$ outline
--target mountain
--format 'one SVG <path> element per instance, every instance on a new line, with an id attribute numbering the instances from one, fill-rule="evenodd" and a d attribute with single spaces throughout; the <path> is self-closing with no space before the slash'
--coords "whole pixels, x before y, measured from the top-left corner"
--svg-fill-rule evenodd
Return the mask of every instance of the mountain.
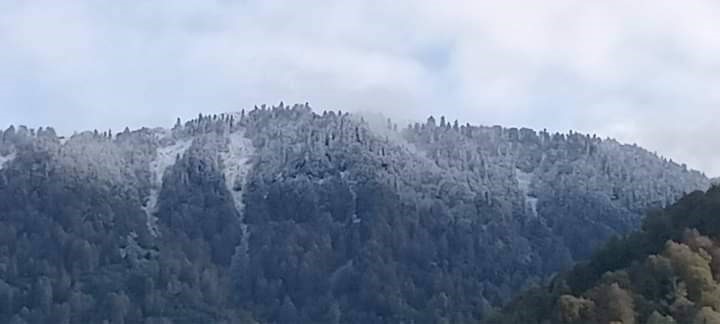
<path id="1" fill-rule="evenodd" d="M 591 260 L 580 264 L 571 271 L 557 276 L 549 286 L 532 290 L 519 297 L 489 323 L 496 323 L 659 323 L 720 323 L 720 216 L 720 187 L 715 186 L 705 193 L 698 191 L 685 196 L 677 203 L 663 210 L 656 210 L 647 216 L 641 230 L 612 241 L 599 250 Z"/>
<path id="2" fill-rule="evenodd" d="M 473 322 L 511 299 L 515 293 L 593 255 L 592 250 L 613 236 L 637 229 L 646 208 L 667 206 L 685 193 L 709 187 L 709 178 L 638 147 L 583 134 L 553 134 L 525 129 L 463 125 L 433 118 L 401 128 L 389 121 L 380 124 L 343 112 L 314 113 L 308 105 L 281 106 L 202 117 L 167 128 L 78 133 L 69 138 L 58 137 L 52 128 L 9 127 L 0 140 L 0 239 L 0 321 L 14 323 L 75 322 L 146 323 L 299 323 L 404 323 Z"/>

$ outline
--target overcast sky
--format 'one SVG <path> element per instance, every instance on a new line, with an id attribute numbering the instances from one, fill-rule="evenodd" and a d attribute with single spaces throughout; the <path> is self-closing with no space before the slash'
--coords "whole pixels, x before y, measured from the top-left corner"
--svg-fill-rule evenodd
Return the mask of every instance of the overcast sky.
<path id="1" fill-rule="evenodd" d="M 475 1 L 419 0 L 365 1 L 356 0 L 280 1 L 267 0 L 65 1 L 1 0 L 0 5 L 0 127 L 16 124 L 35 126 L 52 125 L 63 134 L 77 130 L 172 125 L 175 118 L 230 111 L 259 104 L 309 102 L 317 109 L 368 110 L 404 119 L 425 119 L 430 113 L 477 124 L 519 126 L 565 132 L 571 129 L 638 144 L 713 175 L 720 174 L 720 1 L 671 0 L 595 1 Z"/>

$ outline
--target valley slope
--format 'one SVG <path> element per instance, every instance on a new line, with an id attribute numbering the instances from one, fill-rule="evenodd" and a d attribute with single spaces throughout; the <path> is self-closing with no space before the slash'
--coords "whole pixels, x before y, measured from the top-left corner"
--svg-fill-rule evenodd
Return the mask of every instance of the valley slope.
<path id="1" fill-rule="evenodd" d="M 706 192 L 697 191 L 687 195 L 671 206 L 651 212 L 644 221 L 642 229 L 620 238 L 614 239 L 597 251 L 590 261 L 580 263 L 571 270 L 555 277 L 550 285 L 530 290 L 518 297 L 500 313 L 489 319 L 487 323 L 553 323 L 562 324 L 585 323 L 646 323 L 651 324 L 720 323 L 720 217 L 720 187 L 715 186 Z"/>

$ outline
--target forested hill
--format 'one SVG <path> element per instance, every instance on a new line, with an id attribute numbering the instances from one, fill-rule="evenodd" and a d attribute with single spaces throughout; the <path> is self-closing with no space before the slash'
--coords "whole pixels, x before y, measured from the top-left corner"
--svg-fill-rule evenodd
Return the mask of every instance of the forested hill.
<path id="1" fill-rule="evenodd" d="M 709 187 L 709 180 L 702 174 L 634 146 L 581 134 L 552 134 L 525 129 L 473 126 L 433 119 L 401 128 L 391 122 L 372 128 L 362 117 L 340 112 L 314 113 L 307 105 L 281 106 L 202 117 L 167 128 L 84 132 L 68 138 L 58 137 L 51 128 L 12 127 L 2 133 L 0 156 L 0 323 L 200 323 L 403 323 L 473 322 L 508 300 L 521 289 L 590 256 L 593 249 L 611 236 L 637 229 L 646 207 L 663 207 L 688 192 Z"/>
<path id="2" fill-rule="evenodd" d="M 705 324 L 720 323 L 720 187 L 715 186 L 705 193 L 698 191 L 690 194 L 668 208 L 650 213 L 643 223 L 642 230 L 612 241 L 598 251 L 592 259 L 555 278 L 549 287 L 535 289 L 524 294 L 489 322 L 494 323 L 644 323 L 651 324 L 692 323 Z"/>

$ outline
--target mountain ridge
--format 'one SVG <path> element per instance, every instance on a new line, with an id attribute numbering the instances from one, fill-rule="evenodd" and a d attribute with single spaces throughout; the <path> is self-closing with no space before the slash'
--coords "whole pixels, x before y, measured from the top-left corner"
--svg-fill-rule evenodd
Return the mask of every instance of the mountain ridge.
<path id="1" fill-rule="evenodd" d="M 101 303 L 69 311 L 85 321 L 102 321 L 108 313 L 127 319 L 239 321 L 288 322 L 325 322 L 472 321 L 508 300 L 517 291 L 583 259 L 608 238 L 637 228 L 646 207 L 667 205 L 686 192 L 709 187 L 709 180 L 701 174 L 635 146 L 575 133 L 553 134 L 525 129 L 463 125 L 433 118 L 400 129 L 390 121 L 383 127 L 372 126 L 361 117 L 331 110 L 316 114 L 308 105 L 282 105 L 229 114 L 202 116 L 167 129 L 159 128 L 119 132 L 84 132 L 61 140 L 50 127 L 36 130 L 13 126 L 2 134 L 0 152 L 7 160 L 0 172 L 0 194 L 13 198 L 0 204 L 1 223 L 15 234 L 8 239 L 16 244 L 25 238 L 33 243 L 3 256 L 27 273 L 38 273 L 37 265 L 23 259 L 61 258 L 68 253 L 41 251 L 31 247 L 50 234 L 35 225 L 43 221 L 60 234 L 59 246 L 82 256 L 83 265 L 70 258 L 43 272 L 52 285 L 58 286 L 65 274 L 78 283 L 68 297 L 53 298 L 52 307 L 68 307 L 73 293 L 103 301 L 120 300 L 123 307 Z M 3 277 L 13 291 L 29 297 L 9 306 L 8 317 L 48 319 L 49 308 L 36 308 L 33 286 L 46 285 L 42 276 L 24 276 L 19 272 Z M 117 285 L 87 284 L 110 274 L 119 278 Z M 131 289 L 134 276 L 142 277 L 148 289 Z M 151 298 L 158 301 L 148 306 L 135 301 Z M 63 208 L 61 201 L 74 198 L 72 205 Z M 91 279 L 79 279 L 76 268 Z M 230 312 L 233 308 L 245 309 L 246 313 Z"/>

